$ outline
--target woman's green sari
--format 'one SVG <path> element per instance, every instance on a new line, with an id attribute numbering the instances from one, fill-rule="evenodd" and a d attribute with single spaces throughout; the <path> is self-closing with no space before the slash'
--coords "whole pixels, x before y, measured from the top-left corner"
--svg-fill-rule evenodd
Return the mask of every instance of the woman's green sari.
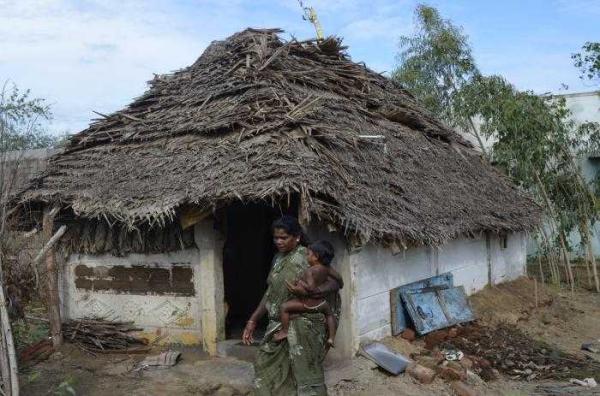
<path id="1" fill-rule="evenodd" d="M 255 379 L 256 394 L 260 396 L 275 395 L 327 395 L 322 364 L 325 352 L 326 327 L 323 315 L 318 313 L 306 313 L 290 321 L 290 326 L 287 340 L 277 343 L 272 341 L 273 334 L 280 329 L 280 305 L 294 297 L 286 287 L 285 281 L 293 282 L 308 268 L 306 248 L 299 246 L 287 254 L 279 254 L 275 257 L 273 267 L 268 278 L 268 288 L 265 294 L 265 300 L 269 321 L 266 333 L 258 352 L 255 364 L 256 381 Z M 333 310 L 337 318 L 339 313 L 339 296 L 336 292 L 329 300 Z"/>

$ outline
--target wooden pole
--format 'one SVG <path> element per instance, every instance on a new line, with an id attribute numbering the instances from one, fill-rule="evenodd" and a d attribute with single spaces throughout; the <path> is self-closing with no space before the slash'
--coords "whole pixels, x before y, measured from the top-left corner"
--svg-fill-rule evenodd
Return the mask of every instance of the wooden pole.
<path id="1" fill-rule="evenodd" d="M 300 224 L 306 231 L 306 227 L 310 224 L 310 214 L 308 208 L 308 195 L 304 193 L 304 189 L 303 191 L 299 196 L 298 219 Z"/>
<path id="2" fill-rule="evenodd" d="M 543 284 L 545 284 L 545 277 L 542 264 L 541 255 L 538 254 L 538 263 L 540 275 L 540 278 Z"/>
<path id="3" fill-rule="evenodd" d="M 539 306 L 538 291 L 537 278 L 534 277 L 533 279 L 534 281 L 534 289 L 535 305 L 536 310 Z"/>
<path id="4" fill-rule="evenodd" d="M 0 261 L 0 321 L 2 333 L 2 348 L 8 358 L 8 369 L 9 375 L 6 377 L 6 367 L 4 367 L 6 358 L 3 355 L 2 372 L 5 388 L 4 386 L 4 394 L 12 396 L 19 396 L 18 368 L 14 342 L 9 318 L 8 314 L 6 297 L 4 291 L 4 282 L 3 273 Z"/>
<path id="5" fill-rule="evenodd" d="M 50 327 L 50 332 L 54 348 L 60 347 L 63 341 L 61 326 L 60 307 L 60 302 L 58 286 L 58 271 L 56 263 L 55 250 L 51 246 L 46 253 L 47 286 L 48 316 Z M 60 209 L 56 207 L 52 209 L 45 208 L 42 222 L 44 239 L 50 242 L 53 236 L 54 218 Z"/>

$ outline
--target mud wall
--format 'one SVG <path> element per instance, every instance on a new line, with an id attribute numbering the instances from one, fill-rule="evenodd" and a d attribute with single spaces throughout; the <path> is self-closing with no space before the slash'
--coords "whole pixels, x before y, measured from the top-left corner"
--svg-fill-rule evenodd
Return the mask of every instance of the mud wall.
<path id="1" fill-rule="evenodd" d="M 71 255 L 65 266 L 61 278 L 62 313 L 64 318 L 78 318 L 88 316 L 98 316 L 113 320 L 134 321 L 138 326 L 143 327 L 147 337 L 151 339 L 160 337 L 172 342 L 180 342 L 188 344 L 201 343 L 202 325 L 201 314 L 202 308 L 200 280 L 202 276 L 200 254 L 196 248 L 170 253 L 145 255 L 141 254 L 133 254 L 123 257 L 117 257 L 110 255 L 87 255 L 75 254 Z"/>

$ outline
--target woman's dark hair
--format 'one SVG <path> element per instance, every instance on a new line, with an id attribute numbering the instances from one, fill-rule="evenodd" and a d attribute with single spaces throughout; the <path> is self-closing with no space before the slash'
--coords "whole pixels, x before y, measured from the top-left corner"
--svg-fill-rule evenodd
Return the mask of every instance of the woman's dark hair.
<path id="1" fill-rule="evenodd" d="M 325 240 L 320 240 L 313 243 L 308 247 L 318 258 L 320 263 L 324 265 L 329 266 L 334 258 L 334 250 L 333 245 L 329 242 Z"/>
<path id="2" fill-rule="evenodd" d="M 273 222 L 272 226 L 272 230 L 279 229 L 283 230 L 290 235 L 300 237 L 300 244 L 304 246 L 308 245 L 308 241 L 306 236 L 297 218 L 288 215 L 284 215 L 278 219 Z"/>

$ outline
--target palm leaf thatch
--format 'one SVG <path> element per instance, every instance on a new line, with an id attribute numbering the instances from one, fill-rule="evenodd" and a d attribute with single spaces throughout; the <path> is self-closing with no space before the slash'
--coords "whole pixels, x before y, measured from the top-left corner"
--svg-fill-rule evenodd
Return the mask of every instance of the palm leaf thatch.
<path id="1" fill-rule="evenodd" d="M 154 77 L 148 91 L 123 110 L 98 120 L 72 138 L 63 153 L 53 157 L 48 168 L 20 197 L 22 203 L 57 202 L 71 206 L 78 215 L 87 218 L 108 218 L 133 226 L 138 223 L 171 220 L 180 206 L 193 204 L 211 210 L 236 200 L 255 201 L 299 193 L 309 214 L 364 239 L 436 245 L 458 235 L 485 231 L 504 232 L 528 229 L 539 221 L 539 209 L 499 172 L 482 160 L 469 143 L 425 112 L 408 92 L 387 78 L 349 59 L 339 39 L 331 38 L 321 41 L 281 41 L 278 29 L 247 29 L 221 41 L 213 42 L 193 65 L 171 74 Z"/>

